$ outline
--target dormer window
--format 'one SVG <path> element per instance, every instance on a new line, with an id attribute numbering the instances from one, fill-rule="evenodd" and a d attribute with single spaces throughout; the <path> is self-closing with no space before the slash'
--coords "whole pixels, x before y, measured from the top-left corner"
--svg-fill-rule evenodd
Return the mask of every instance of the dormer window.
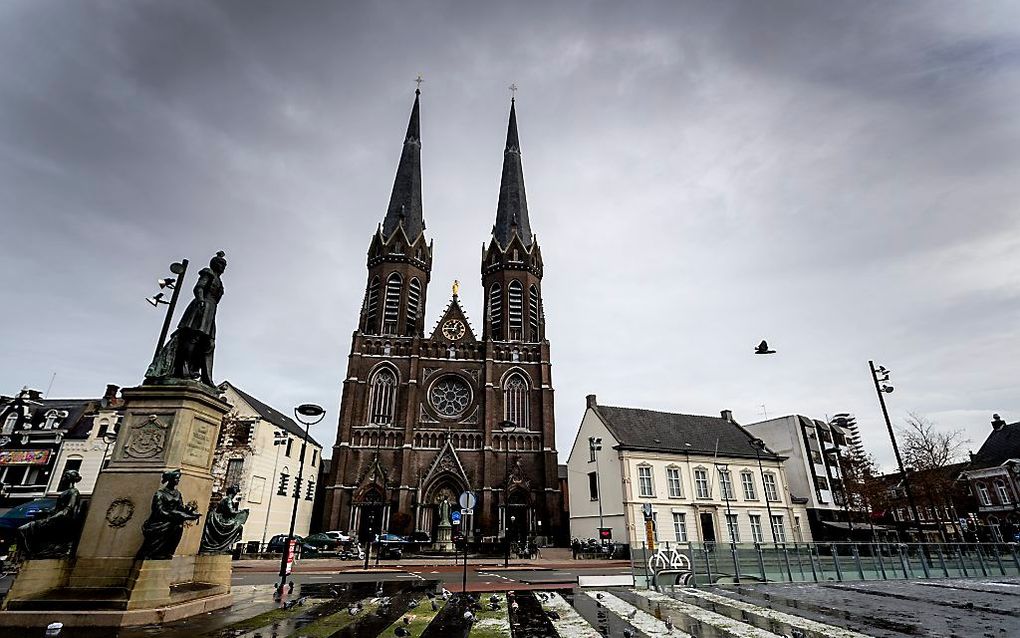
<path id="1" fill-rule="evenodd" d="M 45 418 L 43 425 L 43 429 L 54 429 L 57 427 L 59 416 L 58 412 L 55 410 L 51 410 L 46 413 Z"/>
<path id="2" fill-rule="evenodd" d="M 15 427 L 18 419 L 18 415 L 16 411 L 10 413 L 6 418 L 3 425 L 2 429 L 0 432 L 5 435 L 9 435 L 13 433 Z"/>

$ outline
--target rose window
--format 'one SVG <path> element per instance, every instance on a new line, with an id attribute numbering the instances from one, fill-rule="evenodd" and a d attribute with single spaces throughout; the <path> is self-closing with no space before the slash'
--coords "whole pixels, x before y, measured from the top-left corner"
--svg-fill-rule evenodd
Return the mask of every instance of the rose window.
<path id="1" fill-rule="evenodd" d="M 447 417 L 454 417 L 464 412 L 470 404 L 471 398 L 471 389 L 460 377 L 448 376 L 436 382 L 431 388 L 429 395 L 429 399 L 432 406 L 440 415 Z"/>

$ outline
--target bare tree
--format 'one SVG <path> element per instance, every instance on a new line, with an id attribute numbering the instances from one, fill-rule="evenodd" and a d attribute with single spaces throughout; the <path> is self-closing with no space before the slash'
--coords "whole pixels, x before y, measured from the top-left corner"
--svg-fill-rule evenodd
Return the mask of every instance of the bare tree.
<path id="1" fill-rule="evenodd" d="M 958 468 L 954 469 L 953 465 L 961 460 L 965 446 L 969 441 L 961 430 L 940 429 L 934 422 L 922 415 L 910 412 L 905 420 L 905 426 L 900 428 L 901 446 L 904 464 L 912 474 L 911 482 L 919 499 L 929 507 L 937 520 L 944 520 L 940 507 L 959 535 L 952 502 Z M 946 540 L 941 525 L 939 531 Z"/>
<path id="2" fill-rule="evenodd" d="M 962 455 L 964 447 L 969 441 L 962 430 L 940 430 L 933 421 L 919 414 L 911 412 L 905 420 L 905 426 L 899 428 L 902 439 L 902 454 L 905 465 L 912 467 L 917 471 L 937 470 L 957 462 Z"/>

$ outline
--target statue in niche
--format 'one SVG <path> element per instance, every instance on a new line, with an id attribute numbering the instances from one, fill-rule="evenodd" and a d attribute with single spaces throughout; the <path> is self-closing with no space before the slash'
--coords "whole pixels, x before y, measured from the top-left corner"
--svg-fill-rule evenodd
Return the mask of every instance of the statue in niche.
<path id="1" fill-rule="evenodd" d="M 249 515 L 249 509 L 238 510 L 236 498 L 240 490 L 239 486 L 235 484 L 228 487 L 226 494 L 209 514 L 204 527 L 199 554 L 230 554 L 234 544 L 240 539 L 244 525 Z"/>
<path id="2" fill-rule="evenodd" d="M 440 525 L 450 526 L 450 507 L 448 498 L 445 495 L 439 506 Z"/>
<path id="3" fill-rule="evenodd" d="M 77 470 L 66 470 L 61 477 L 70 486 L 59 494 L 53 507 L 39 511 L 35 519 L 18 528 L 24 553 L 29 559 L 60 558 L 69 556 L 73 545 L 79 536 L 81 524 L 81 499 L 79 491 L 75 486 L 82 478 Z"/>
<path id="4" fill-rule="evenodd" d="M 153 494 L 151 514 L 142 526 L 143 542 L 136 556 L 137 559 L 150 560 L 168 560 L 172 558 L 181 539 L 185 523 L 200 519 L 200 514 L 194 506 L 185 504 L 177 486 L 181 478 L 181 470 L 175 469 L 163 472 L 162 476 L 163 486 Z"/>
<path id="5" fill-rule="evenodd" d="M 218 304 L 225 292 L 221 277 L 225 270 L 227 262 L 223 251 L 219 251 L 211 260 L 209 266 L 200 271 L 198 280 L 193 290 L 194 297 L 185 310 L 175 331 L 148 368 L 145 377 L 145 384 L 170 384 L 181 381 L 196 380 L 205 385 L 215 387 L 212 377 L 216 331 L 215 321 Z"/>

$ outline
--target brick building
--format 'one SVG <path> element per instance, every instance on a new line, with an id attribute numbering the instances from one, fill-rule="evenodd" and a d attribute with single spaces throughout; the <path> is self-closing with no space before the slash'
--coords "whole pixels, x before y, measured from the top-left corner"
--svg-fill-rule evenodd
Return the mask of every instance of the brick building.
<path id="1" fill-rule="evenodd" d="M 421 530 L 434 537 L 440 503 L 470 488 L 479 498 L 473 517 L 465 517 L 464 528 L 473 540 L 543 536 L 561 527 L 562 495 L 557 473 L 550 358 L 541 293 L 543 266 L 541 251 L 531 228 L 525 192 L 515 106 L 511 104 L 495 223 L 482 252 L 481 275 L 485 304 L 477 331 L 459 302 L 457 283 L 433 330 L 426 332 L 426 301 L 434 251 L 423 220 L 420 158 L 419 95 L 417 91 L 390 200 L 383 222 L 372 237 L 368 252 L 366 289 L 358 327 L 353 336 L 342 400 L 330 482 L 326 489 L 323 528 L 352 531 L 362 537 L 371 532 L 408 533 Z"/>

